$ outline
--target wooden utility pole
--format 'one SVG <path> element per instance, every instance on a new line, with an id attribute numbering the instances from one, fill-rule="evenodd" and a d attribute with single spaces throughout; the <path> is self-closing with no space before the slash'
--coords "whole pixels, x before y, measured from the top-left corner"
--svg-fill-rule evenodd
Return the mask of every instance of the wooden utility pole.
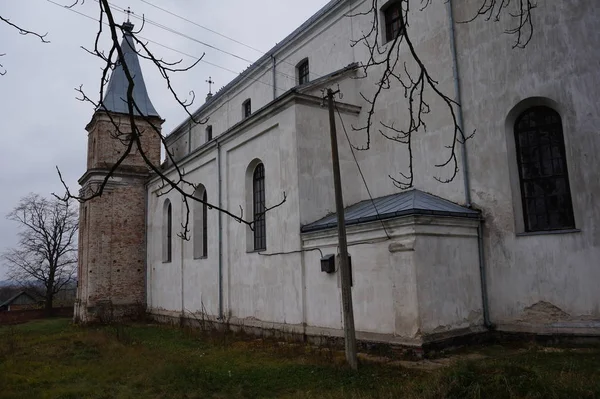
<path id="1" fill-rule="evenodd" d="M 344 210 L 337 141 L 334 106 L 334 96 L 339 90 L 335 92 L 328 88 L 327 93 L 329 113 L 330 128 L 334 184 L 339 242 L 342 302 L 344 328 L 345 346 L 345 354 L 348 363 L 353 370 L 357 370 L 357 355 L 355 331 L 352 300 L 351 281 L 348 258 Z"/>

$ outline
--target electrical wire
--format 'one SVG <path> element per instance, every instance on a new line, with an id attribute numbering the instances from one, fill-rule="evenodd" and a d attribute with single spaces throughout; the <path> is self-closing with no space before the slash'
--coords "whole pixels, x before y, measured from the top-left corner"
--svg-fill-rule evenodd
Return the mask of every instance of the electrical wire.
<path id="1" fill-rule="evenodd" d="M 321 249 L 319 248 L 312 248 L 308 249 L 297 250 L 286 252 L 268 253 L 264 253 L 258 252 L 259 255 L 266 256 L 284 255 L 291 254 L 313 251 L 319 251 L 322 259 L 323 257 L 323 253 Z"/>
<path id="2" fill-rule="evenodd" d="M 340 112 L 335 101 L 334 100 L 334 105 L 342 126 L 344 132 L 348 142 L 354 160 L 356 164 L 363 181 L 372 204 L 375 210 L 377 215 L 377 219 L 380 221 L 384 231 L 388 239 L 392 239 L 386 228 L 383 220 L 382 220 L 367 183 L 359 163 L 356 157 L 353 147 L 351 143 L 343 120 Z"/>
<path id="3" fill-rule="evenodd" d="M 242 57 L 236 54 L 220 48 L 188 35 L 160 23 L 135 14 L 130 14 L 129 11 L 113 3 L 107 2 L 118 11 L 126 15 L 130 15 L 143 22 L 184 38 L 197 43 L 221 53 L 225 54 L 253 65 L 255 61 Z M 295 81 L 295 76 L 291 76 L 283 72 L 275 70 L 276 73 L 289 79 Z M 99 2 L 99 0 L 94 1 Z"/>
<path id="4" fill-rule="evenodd" d="M 262 51 L 244 43 L 233 38 L 227 36 L 209 28 L 201 25 L 193 21 L 181 16 L 166 9 L 158 6 L 148 1 L 144 0 L 139 0 L 142 2 L 166 13 L 205 30 L 231 41 L 264 55 L 265 53 Z"/>
<path id="5" fill-rule="evenodd" d="M 267 53 L 263 51 L 242 42 L 220 33 L 212 29 L 206 27 L 186 18 L 168 10 L 169 9 L 162 8 L 146 0 L 139 0 L 142 2 L 153 7 L 162 11 L 172 16 L 180 19 L 184 21 L 206 30 L 212 33 L 246 47 L 263 55 L 266 55 Z M 285 60 L 281 60 L 280 62 L 285 63 L 295 68 L 297 66 Z M 310 72 L 317 78 L 324 76 L 316 73 Z"/>
<path id="6" fill-rule="evenodd" d="M 200 57 L 192 55 L 155 41 L 139 35 L 137 35 L 138 38 L 172 51 L 199 61 L 205 64 L 230 72 L 236 75 L 239 75 L 245 72 L 238 72 L 223 66 L 207 61 Z M 52 0 L 46 0 L 46 1 L 59 7 L 94 21 L 98 23 L 98 18 L 90 16 L 86 14 L 71 8 L 65 6 Z M 284 92 L 287 90 L 279 87 L 274 86 L 270 83 L 262 81 L 260 79 L 247 76 L 245 78 L 271 87 L 275 87 L 279 90 Z M 109 26 L 108 22 L 103 22 L 104 26 Z"/>

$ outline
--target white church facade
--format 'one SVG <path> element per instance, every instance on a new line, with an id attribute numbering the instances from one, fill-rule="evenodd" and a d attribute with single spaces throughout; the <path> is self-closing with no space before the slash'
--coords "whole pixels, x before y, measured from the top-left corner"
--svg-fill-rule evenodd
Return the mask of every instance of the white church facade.
<path id="1" fill-rule="evenodd" d="M 145 180 L 145 230 L 143 240 L 144 303 L 148 312 L 161 320 L 197 319 L 201 314 L 232 325 L 280 330 L 309 336 L 342 335 L 340 276 L 336 269 L 322 272 L 321 259 L 338 253 L 328 114 L 321 90 L 338 87 L 344 98 L 337 99 L 336 119 L 349 250 L 352 267 L 352 294 L 358 339 L 413 345 L 491 329 L 546 334 L 600 334 L 600 208 L 600 179 L 596 178 L 600 165 L 600 102 L 596 91 L 600 87 L 599 8 L 589 3 L 575 5 L 565 0 L 539 2 L 534 14 L 535 32 L 525 49 L 512 49 L 513 39 L 503 34 L 506 26 L 480 18 L 462 25 L 477 12 L 478 1 L 433 2 L 423 11 L 411 10 L 410 33 L 416 50 L 444 93 L 460 102 L 460 120 L 465 132 L 476 132 L 462 147 L 456 143 L 458 174 L 448 183 L 439 182 L 453 174 L 453 165 L 441 168 L 452 140 L 453 121 L 442 99 L 428 93 L 431 112 L 424 117 L 428 128 L 413 136 L 412 153 L 414 175 L 411 190 L 400 190 L 390 179 L 407 170 L 410 155 L 407 146 L 389 140 L 379 133 L 380 123 L 400 125 L 406 121 L 408 105 L 401 86 L 384 91 L 377 101 L 368 151 L 352 150 L 365 144 L 365 132 L 351 128 L 364 125 L 370 109 L 368 101 L 377 90 L 377 73 L 364 76 L 360 66 L 368 55 L 366 47 L 350 45 L 371 28 L 369 16 L 359 15 L 371 6 L 371 0 L 333 0 L 194 112 L 194 118 L 208 121 L 202 125 L 187 119 L 166 137 L 167 147 L 188 181 L 198 185 L 194 195 L 250 220 L 265 209 L 286 200 L 259 219 L 253 229 L 199 202 L 191 204 L 189 242 L 178 237 L 186 212 L 180 194 L 174 191 L 162 195 L 162 179 L 154 175 Z M 381 38 L 385 41 L 397 1 L 380 2 Z M 176 169 L 168 160 L 161 171 L 176 180 Z M 79 288 L 80 308 L 86 296 Z"/>

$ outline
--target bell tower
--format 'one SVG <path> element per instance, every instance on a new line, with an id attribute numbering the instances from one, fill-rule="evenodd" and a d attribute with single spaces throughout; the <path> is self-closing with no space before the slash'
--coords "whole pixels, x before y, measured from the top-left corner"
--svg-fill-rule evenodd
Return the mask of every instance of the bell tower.
<path id="1" fill-rule="evenodd" d="M 150 175 L 150 171 L 134 141 L 130 152 L 113 172 L 101 195 L 80 205 L 78 284 L 74 318 L 78 322 L 108 321 L 135 316 L 140 310 L 144 310 L 146 301 L 145 267 L 146 192 L 145 185 Z M 126 98 L 129 84 L 123 66 L 120 62 L 111 74 L 104 98 L 86 128 L 88 135 L 87 170 L 79 180 L 81 195 L 88 196 L 96 190 L 125 152 L 131 140 L 131 125 Z M 125 63 L 134 83 L 133 97 L 139 109 L 134 112 L 143 152 L 154 165 L 159 165 L 161 144 L 159 134 L 163 121 L 149 99 L 132 35 L 133 25 L 128 21 L 122 25 L 125 31 L 121 46 Z"/>

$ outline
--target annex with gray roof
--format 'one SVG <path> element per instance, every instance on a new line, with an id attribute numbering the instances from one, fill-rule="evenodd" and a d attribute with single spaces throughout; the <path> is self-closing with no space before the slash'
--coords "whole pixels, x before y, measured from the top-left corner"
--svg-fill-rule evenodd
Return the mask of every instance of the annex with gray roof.
<path id="1" fill-rule="evenodd" d="M 411 190 L 373 199 L 365 200 L 345 208 L 344 213 L 346 226 L 409 215 L 423 215 L 450 216 L 470 218 L 479 218 L 479 212 L 459 205 L 447 200 L 419 190 Z M 310 232 L 337 227 L 337 214 L 333 213 L 315 222 L 302 226 L 301 232 Z"/>

